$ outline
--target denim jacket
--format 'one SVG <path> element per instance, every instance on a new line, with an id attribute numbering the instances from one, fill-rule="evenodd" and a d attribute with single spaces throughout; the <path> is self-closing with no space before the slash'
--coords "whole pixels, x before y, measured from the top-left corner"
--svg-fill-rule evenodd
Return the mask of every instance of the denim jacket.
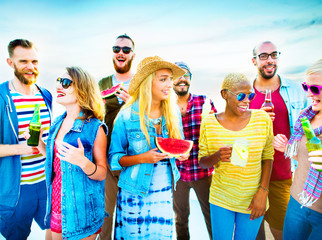
<path id="1" fill-rule="evenodd" d="M 140 121 L 138 113 L 139 112 L 138 101 L 133 104 L 131 108 L 122 109 L 117 116 L 114 126 L 111 139 L 111 143 L 109 151 L 109 163 L 112 170 L 122 170 L 119 180 L 118 185 L 122 189 L 126 190 L 132 194 L 143 197 L 148 193 L 153 173 L 153 168 L 154 164 L 148 163 L 138 164 L 127 167 L 123 167 L 119 164 L 119 160 L 124 156 L 129 155 L 136 155 L 147 152 L 150 148 L 146 138 L 140 128 Z M 175 158 L 170 158 L 170 162 L 174 181 L 174 187 L 180 176 L 180 175 L 175 162 Z M 156 130 L 151 122 L 148 130 L 150 139 L 151 149 L 156 148 L 154 139 L 157 135 Z M 162 120 L 162 137 L 169 138 L 166 123 L 164 117 Z M 183 136 L 181 117 L 182 116 L 178 113 L 181 135 Z"/>
<path id="2" fill-rule="evenodd" d="M 0 185 L 1 183 L 0 192 L 0 221 L 2 216 L 8 215 L 12 215 L 19 200 L 20 194 L 21 170 L 21 156 L 19 155 L 0 157 Z M 0 144 L 19 144 L 18 135 L 18 119 L 15 106 L 10 94 L 9 85 L 9 81 L 0 84 Z M 51 110 L 52 108 L 52 96 L 49 91 L 37 85 L 40 92 L 50 113 L 50 121 L 52 118 Z"/>
<path id="3" fill-rule="evenodd" d="M 62 173 L 61 199 L 62 233 L 63 238 L 72 239 L 80 239 L 95 233 L 102 226 L 104 218 L 107 214 L 105 213 L 104 190 L 105 192 L 104 181 L 99 181 L 90 179 L 81 168 L 65 161 L 61 161 L 61 175 Z M 77 138 L 80 138 L 84 148 L 84 155 L 91 161 L 93 161 L 93 146 L 100 126 L 103 126 L 104 130 L 107 131 L 105 124 L 95 118 L 85 121 L 76 119 L 71 129 L 64 137 L 64 141 L 78 148 Z M 50 222 L 51 214 L 52 188 L 52 183 L 54 178 L 53 169 L 54 145 L 55 139 L 63 121 L 66 116 L 66 112 L 56 119 L 50 129 L 46 147 L 47 157 L 45 166 L 45 170 L 47 186 L 47 206 L 45 220 L 48 224 Z M 83 116 L 81 111 L 80 116 Z"/>
<path id="4" fill-rule="evenodd" d="M 282 78 L 279 76 L 281 81 L 280 92 L 281 95 L 284 101 L 287 108 L 288 112 L 291 134 L 293 133 L 294 129 L 294 125 L 296 121 L 297 120 L 301 110 L 302 110 L 308 106 L 308 101 L 306 92 L 302 89 L 301 85 L 290 80 Z"/>

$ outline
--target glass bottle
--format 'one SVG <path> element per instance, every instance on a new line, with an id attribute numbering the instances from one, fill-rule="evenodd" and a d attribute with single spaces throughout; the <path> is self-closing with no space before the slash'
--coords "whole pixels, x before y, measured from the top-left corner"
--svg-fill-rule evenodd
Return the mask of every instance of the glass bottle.
<path id="1" fill-rule="evenodd" d="M 268 112 L 274 112 L 274 106 L 272 102 L 271 93 L 271 89 L 266 89 L 265 96 L 265 100 L 263 104 L 262 103 L 262 107 L 268 107 L 271 108 L 264 111 Z"/>
<path id="2" fill-rule="evenodd" d="M 31 120 L 29 124 L 29 129 L 30 137 L 27 141 L 27 145 L 32 146 L 38 146 L 39 144 L 39 138 L 41 126 L 40 117 L 40 105 L 38 104 L 36 104 L 32 119 Z"/>
<path id="3" fill-rule="evenodd" d="M 312 127 L 307 117 L 303 117 L 302 119 L 301 117 L 301 122 L 303 129 L 304 132 L 307 139 L 306 145 L 309 152 L 317 150 L 322 150 L 322 146 L 321 141 L 318 137 L 317 138 Z M 316 162 L 315 164 L 321 164 Z M 321 172 L 322 170 L 316 170 Z"/>

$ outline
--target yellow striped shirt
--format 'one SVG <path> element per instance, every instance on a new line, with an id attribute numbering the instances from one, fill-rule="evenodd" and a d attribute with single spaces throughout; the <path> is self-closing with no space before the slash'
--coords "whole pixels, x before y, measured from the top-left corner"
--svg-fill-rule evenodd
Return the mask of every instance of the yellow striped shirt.
<path id="1" fill-rule="evenodd" d="M 218 151 L 221 147 L 233 144 L 236 138 L 243 138 L 249 140 L 249 153 L 247 163 L 245 167 L 241 167 L 233 165 L 229 162 L 219 162 L 216 166 L 211 185 L 210 191 L 209 202 L 215 205 L 237 212 L 246 213 L 248 214 L 252 211 L 247 211 L 253 197 L 257 191 L 260 184 L 261 176 L 261 160 L 273 160 L 274 150 L 272 144 L 273 136 L 272 121 L 266 112 L 253 109 L 251 112 L 250 120 L 246 127 L 239 131 L 232 131 L 225 128 L 218 122 L 214 114 L 208 115 L 202 122 L 200 131 L 199 148 L 199 159 L 205 156 L 211 155 Z M 268 201 L 267 206 L 268 209 Z"/>

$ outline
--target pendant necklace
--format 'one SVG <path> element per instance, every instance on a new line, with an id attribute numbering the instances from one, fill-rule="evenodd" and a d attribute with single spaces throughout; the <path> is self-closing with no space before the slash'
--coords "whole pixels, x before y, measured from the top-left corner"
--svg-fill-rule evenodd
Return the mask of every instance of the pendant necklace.
<path id="1" fill-rule="evenodd" d="M 150 122 L 151 121 L 153 125 L 160 125 L 161 123 L 162 116 L 158 117 L 160 118 L 154 119 L 150 118 Z"/>

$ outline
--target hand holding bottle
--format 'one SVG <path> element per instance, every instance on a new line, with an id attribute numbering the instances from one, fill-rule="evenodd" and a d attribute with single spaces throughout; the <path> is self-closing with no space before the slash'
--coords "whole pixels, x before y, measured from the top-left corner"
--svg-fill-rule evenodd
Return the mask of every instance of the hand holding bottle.
<path id="1" fill-rule="evenodd" d="M 261 107 L 261 111 L 262 110 L 266 111 L 269 115 L 272 121 L 276 120 L 275 119 L 274 106 L 272 102 L 271 94 L 271 90 L 269 89 L 267 89 L 265 93 L 265 100 Z"/>

